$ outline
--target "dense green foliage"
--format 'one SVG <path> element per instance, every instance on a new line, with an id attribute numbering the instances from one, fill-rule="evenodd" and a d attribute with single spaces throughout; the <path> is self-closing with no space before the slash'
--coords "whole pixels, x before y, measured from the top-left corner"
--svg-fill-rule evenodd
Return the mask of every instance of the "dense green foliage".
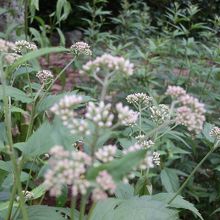
<path id="1" fill-rule="evenodd" d="M 219 186 L 220 176 L 219 135 L 216 139 L 209 133 L 215 125 L 220 127 L 220 50 L 219 41 L 220 19 L 220 1 L 166 1 L 109 1 L 105 0 L 77 1 L 58 0 L 53 3 L 35 0 L 25 1 L 28 5 L 24 25 L 11 32 L 12 24 L 8 24 L 8 29 L 0 36 L 6 40 L 0 47 L 0 220 L 21 219 L 27 220 L 68 219 L 108 220 L 112 219 L 141 220 L 161 220 L 192 219 L 218 220 L 220 216 L 220 190 Z M 92 158 L 92 165 L 87 164 L 86 171 L 79 178 L 86 179 L 94 186 L 100 173 L 104 170 L 110 173 L 117 186 L 114 193 L 107 192 L 111 198 L 96 203 L 91 201 L 91 189 L 87 191 L 87 196 L 80 195 L 71 201 L 71 190 L 64 184 L 61 195 L 56 198 L 50 196 L 43 184 L 45 174 L 48 169 L 48 152 L 53 160 L 51 150 L 56 145 L 61 145 L 67 150 L 73 152 L 83 151 Z M 169 85 L 182 87 L 186 93 L 196 98 L 196 104 L 204 103 L 206 111 L 204 124 L 201 131 L 197 132 L 189 129 L 201 112 L 195 111 L 196 115 L 189 124 L 178 124 L 175 120 L 180 102 L 166 92 Z M 72 115 L 79 123 L 77 128 L 72 125 L 68 128 L 68 123 L 55 111 L 51 109 L 65 99 L 66 95 L 74 97 L 79 95 L 83 99 L 71 108 Z M 86 114 L 94 101 L 97 110 L 103 100 L 106 105 L 111 103 L 110 113 L 115 115 L 109 127 L 101 127 L 94 119 L 98 112 L 91 117 Z M 36 74 L 43 68 L 39 58 L 47 60 L 56 53 L 71 56 L 69 61 L 64 58 L 62 68 L 52 60 L 48 66 L 55 77 L 45 84 Z M 36 44 L 41 49 L 20 51 L 21 56 L 9 62 L 6 55 L 12 55 L 12 51 L 7 41 L 14 36 L 19 40 L 25 39 Z M 82 30 L 83 40 L 89 44 L 90 48 L 81 54 L 79 49 L 69 49 L 65 32 L 74 29 Z M 120 122 L 120 112 L 116 106 L 120 102 L 138 112 L 137 121 L 133 126 Z M 94 161 L 94 153 L 106 145 L 117 145 L 117 151 L 112 160 L 107 162 Z M 152 98 L 148 107 L 126 102 L 126 96 L 136 93 L 143 93 Z M 109 59 L 115 60 L 116 55 L 123 58 L 119 66 L 106 65 L 105 61 L 100 61 L 85 69 L 85 65 L 89 60 L 92 62 L 106 53 L 113 55 Z M 149 148 L 125 154 L 129 147 L 134 145 L 141 134 L 147 141 L 151 140 L 155 143 Z M 159 166 L 138 167 L 145 156 L 155 151 L 160 153 L 160 162 Z M 65 85 L 69 83 L 68 68 L 72 68 L 80 80 L 73 83 L 66 92 Z M 88 133 L 77 130 L 84 122 Z M 58 47 L 51 47 L 54 35 L 59 39 L 55 42 Z M 27 198 L 23 190 L 31 193 L 31 198 Z M 54 89 L 56 84 L 60 87 L 58 92 Z M 132 62 L 135 67 L 129 66 Z M 128 74 L 131 69 L 133 74 Z"/>

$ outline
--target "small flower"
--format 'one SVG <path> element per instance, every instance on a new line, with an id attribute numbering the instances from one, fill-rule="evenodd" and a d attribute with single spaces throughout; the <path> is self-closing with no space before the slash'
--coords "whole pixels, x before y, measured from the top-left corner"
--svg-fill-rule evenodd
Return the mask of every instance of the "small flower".
<path id="1" fill-rule="evenodd" d="M 42 71 L 38 71 L 36 75 L 37 79 L 38 78 L 42 84 L 45 84 L 50 83 L 54 76 L 53 75 L 51 71 L 47 70 L 40 70 Z"/>
<path id="2" fill-rule="evenodd" d="M 168 88 L 166 92 L 166 95 L 170 95 L 171 97 L 176 98 L 186 94 L 186 91 L 182 88 L 178 86 L 168 86 Z"/>
<path id="3" fill-rule="evenodd" d="M 5 54 L 4 58 L 7 63 L 10 64 L 11 64 L 18 60 L 21 56 L 15 53 L 7 53 L 9 54 Z"/>
<path id="4" fill-rule="evenodd" d="M 102 128 L 109 127 L 111 127 L 114 116 L 110 111 L 111 109 L 111 104 L 109 104 L 105 105 L 104 102 L 101 102 L 97 105 L 96 106 L 93 102 L 89 102 L 88 105 L 87 109 L 87 113 L 85 115 L 86 118 L 90 120 L 97 125 Z"/>
<path id="5" fill-rule="evenodd" d="M 155 143 L 151 140 L 149 140 L 144 136 L 146 135 L 140 135 L 134 138 L 138 139 L 137 140 L 137 143 L 142 147 L 147 149 L 148 148 L 152 147 L 154 144 Z"/>
<path id="6" fill-rule="evenodd" d="M 212 128 L 209 134 L 211 135 L 209 136 L 216 138 L 218 140 L 220 140 L 220 128 L 216 126 Z"/>
<path id="7" fill-rule="evenodd" d="M 158 167 L 160 164 L 160 153 L 158 152 L 153 152 L 153 159 L 154 165 L 155 163 Z"/>
<path id="8" fill-rule="evenodd" d="M 169 108 L 168 106 L 163 104 L 159 104 L 158 106 L 154 106 L 150 107 L 151 115 L 151 117 L 156 123 L 161 124 L 169 118 Z"/>
<path id="9" fill-rule="evenodd" d="M 74 152 L 67 151 L 61 146 L 54 146 L 50 151 L 51 158 L 49 160 L 49 170 L 45 174 L 45 178 L 44 185 L 50 192 L 50 196 L 60 196 L 61 192 L 64 185 L 68 185 L 72 187 L 72 193 L 75 197 L 78 193 L 85 194 L 90 184 L 88 180 L 86 180 L 85 175 L 87 167 L 91 165 L 91 157 L 85 153 L 80 151 L 72 151 Z"/>
<path id="10" fill-rule="evenodd" d="M 34 198 L 34 194 L 32 192 L 26 191 L 22 191 L 22 192 L 24 195 L 24 197 L 26 201 L 30 200 Z"/>
<path id="11" fill-rule="evenodd" d="M 96 178 L 96 183 L 105 191 L 110 192 L 108 193 L 112 194 L 114 193 L 116 189 L 116 185 L 113 180 L 112 176 L 106 171 L 104 170 L 103 172 L 102 170 Z"/>
<path id="12" fill-rule="evenodd" d="M 15 44 L 11 42 L 1 39 L 0 40 L 0 51 L 3 52 L 9 52 L 14 50 L 15 46 Z"/>
<path id="13" fill-rule="evenodd" d="M 95 188 L 92 193 L 92 200 L 95 202 L 107 199 L 108 197 L 107 193 L 101 189 L 99 188 Z"/>
<path id="14" fill-rule="evenodd" d="M 103 148 L 100 148 L 95 154 L 96 158 L 100 161 L 104 162 L 105 163 L 109 162 L 113 160 L 117 150 L 117 147 L 114 145 L 105 145 L 107 146 L 103 146 Z"/>
<path id="15" fill-rule="evenodd" d="M 101 71 L 106 72 L 106 71 L 111 72 L 118 72 L 123 74 L 127 76 L 129 76 L 133 74 L 133 67 L 134 65 L 124 58 L 123 57 L 113 56 L 109 54 L 105 54 L 100 57 L 97 57 L 94 61 L 90 61 L 85 64 L 82 68 L 81 74 L 82 73 L 91 73 L 89 72 L 96 73 L 96 74 Z"/>
<path id="16" fill-rule="evenodd" d="M 70 47 L 70 48 L 72 52 L 76 55 L 84 55 L 91 56 L 92 54 L 92 50 L 91 52 L 90 47 L 87 43 L 83 42 L 77 42 Z"/>
<path id="17" fill-rule="evenodd" d="M 143 107 L 147 107 L 151 106 L 152 100 L 153 100 L 152 97 L 145 95 L 147 94 L 141 93 L 133 93 L 135 94 L 131 94 L 126 97 L 127 102 L 131 104 L 137 105 L 137 106 L 141 105 Z"/>
<path id="18" fill-rule="evenodd" d="M 123 125 L 132 125 L 136 123 L 138 119 L 139 115 L 139 113 L 134 111 L 128 108 L 130 107 L 126 106 L 122 106 L 124 105 L 121 103 L 119 103 L 116 105 L 116 109 L 118 113 L 118 119 L 119 123 L 121 123 Z"/>
<path id="19" fill-rule="evenodd" d="M 15 45 L 14 51 L 19 54 L 24 54 L 31 51 L 37 50 L 37 46 L 34 43 L 26 41 L 27 40 L 19 40 L 21 41 L 17 41 L 16 40 Z"/>

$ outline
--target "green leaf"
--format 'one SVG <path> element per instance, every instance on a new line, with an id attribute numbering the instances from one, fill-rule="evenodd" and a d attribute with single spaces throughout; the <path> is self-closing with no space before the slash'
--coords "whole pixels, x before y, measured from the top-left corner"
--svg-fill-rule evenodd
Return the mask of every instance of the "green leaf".
<path id="1" fill-rule="evenodd" d="M 5 86 L 5 95 L 8 96 L 17 101 L 20 101 L 24 103 L 31 103 L 32 101 L 32 99 L 26 94 L 22 91 L 14 87 L 10 86 Z M 0 98 L 2 101 L 3 97 L 3 87 L 4 86 L 0 85 Z"/>
<path id="2" fill-rule="evenodd" d="M 43 184 L 42 184 L 38 186 L 31 191 L 33 194 L 33 199 L 37 199 L 41 197 L 45 194 L 46 190 Z"/>
<path id="3" fill-rule="evenodd" d="M 161 178 L 162 184 L 165 188 L 167 192 L 176 192 L 178 190 L 179 186 L 179 180 L 177 175 L 174 170 L 173 170 L 169 168 L 164 168 L 161 172 L 160 176 Z"/>
<path id="4" fill-rule="evenodd" d="M 117 186 L 115 193 L 115 196 L 120 199 L 129 199 L 133 197 L 134 195 L 134 190 L 133 186 L 129 185 L 130 184 L 119 183 Z"/>
<path id="5" fill-rule="evenodd" d="M 192 212 L 196 215 L 202 220 L 203 220 L 202 216 L 201 215 L 198 210 L 197 210 L 193 204 L 183 199 L 183 197 L 178 195 L 172 202 L 173 203 L 169 204 L 170 207 L 180 209 L 186 209 Z M 176 193 L 160 193 L 155 195 L 151 197 L 156 200 L 161 201 L 167 203 L 172 199 L 175 194 Z"/>
<path id="6" fill-rule="evenodd" d="M 43 124 L 36 130 L 22 147 L 20 145 L 19 149 L 27 156 L 39 156 L 43 154 L 48 152 L 50 148 L 54 145 L 54 143 L 51 137 L 52 128 L 50 124 L 47 122 L 46 122 Z"/>
<path id="7" fill-rule="evenodd" d="M 135 195 L 139 195 L 139 196 L 143 195 L 152 194 L 152 187 L 151 182 L 150 184 L 146 176 L 143 176 L 139 178 L 135 186 Z"/>
<path id="8" fill-rule="evenodd" d="M 113 198 L 100 202 L 98 202 L 94 210 L 90 219 L 91 220 L 127 220 L 136 220 L 134 219 L 141 220 L 177 220 L 178 218 L 178 211 L 167 208 L 165 204 L 163 202 L 157 201 L 145 196 L 146 197 L 134 197 L 130 199 L 126 200 L 112 199 Z"/>
<path id="9" fill-rule="evenodd" d="M 45 206 L 41 205 L 37 205 L 33 206 L 29 206 L 26 208 L 28 213 L 28 216 L 30 220 L 50 220 L 48 219 L 57 220 L 65 220 L 60 211 L 59 213 L 57 210 L 60 210 L 54 207 Z M 20 217 L 19 220 L 22 220 L 22 217 Z"/>
<path id="10" fill-rule="evenodd" d="M 126 155 L 120 159 L 118 159 L 106 164 L 103 164 L 97 167 L 93 167 L 88 170 L 87 174 L 87 178 L 91 180 L 94 180 L 100 171 L 105 170 L 106 170 L 113 176 L 114 180 L 119 181 L 123 178 L 124 175 L 130 171 L 145 157 L 146 151 L 147 150 L 138 150 L 140 151 L 130 153 Z"/>
<path id="11" fill-rule="evenodd" d="M 22 64 L 24 64 L 24 63 L 33 59 L 35 59 L 39 57 L 50 53 L 55 53 L 66 52 L 70 51 L 68 49 L 61 47 L 48 47 L 40 49 L 39 49 L 28 53 L 24 55 L 15 62 L 9 67 L 9 72 L 13 72 L 16 68 L 17 67 Z"/>

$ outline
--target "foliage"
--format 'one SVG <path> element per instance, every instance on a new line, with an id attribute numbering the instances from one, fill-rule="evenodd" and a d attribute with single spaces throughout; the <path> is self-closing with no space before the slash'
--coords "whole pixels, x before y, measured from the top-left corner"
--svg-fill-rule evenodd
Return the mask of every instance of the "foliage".
<path id="1" fill-rule="evenodd" d="M 196 219 L 219 219 L 219 173 L 220 169 L 219 144 L 220 135 L 219 106 L 220 53 L 218 36 L 220 24 L 218 15 L 212 16 L 203 8 L 207 1 L 200 1 L 195 5 L 193 1 L 175 1 L 174 5 L 167 1 L 147 1 L 121 1 L 116 13 L 111 11 L 108 0 L 80 1 L 76 8 L 68 1 L 56 1 L 56 6 L 49 16 L 50 20 L 49 27 L 46 20 L 38 16 L 40 12 L 40 1 L 30 0 L 26 12 L 29 25 L 25 21 L 23 29 L 27 31 L 25 37 L 36 43 L 39 49 L 27 47 L 14 59 L 6 59 L 11 55 L 16 44 L 0 40 L 0 219 L 34 219 L 38 220 L 55 219 L 103 220 L 112 219 L 153 219 L 157 220 Z M 71 17 L 76 9 L 82 13 L 80 29 L 84 32 L 84 38 L 89 44 L 82 42 L 66 48 L 62 26 Z M 42 70 L 38 59 L 55 53 L 65 54 L 71 57 L 69 62 L 61 69 L 52 63 L 48 68 L 52 68 L 54 76 L 49 78 Z M 71 67 L 79 74 L 80 81 L 69 91 L 54 91 L 53 88 Z M 59 47 L 51 47 L 51 37 L 55 31 L 59 34 Z M 1 34 L 6 40 L 10 34 L 10 26 L 6 35 Z M 26 38 L 18 32 L 17 40 Z M 219 7 L 209 2 L 207 7 Z M 165 12 L 159 14 L 155 7 Z M 8 13 L 2 9 L 1 13 Z"/>

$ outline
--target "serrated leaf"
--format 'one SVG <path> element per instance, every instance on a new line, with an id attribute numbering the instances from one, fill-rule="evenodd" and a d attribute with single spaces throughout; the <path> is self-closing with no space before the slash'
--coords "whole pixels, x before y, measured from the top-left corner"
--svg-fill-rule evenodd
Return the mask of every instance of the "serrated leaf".
<path id="1" fill-rule="evenodd" d="M 186 209 L 192 212 L 196 215 L 202 220 L 203 220 L 202 216 L 192 203 L 188 202 L 189 201 L 184 200 L 182 196 L 178 195 L 172 202 L 172 203 L 168 205 L 173 208 L 184 209 Z M 161 201 L 167 203 L 172 199 L 175 194 L 176 193 L 160 193 L 155 195 L 151 197 L 156 200 Z"/>
<path id="2" fill-rule="evenodd" d="M 168 193 L 169 192 L 176 192 L 178 190 L 179 186 L 179 182 L 178 177 L 174 170 L 173 170 L 169 168 L 165 168 L 161 171 L 160 178 L 161 176 L 162 185 L 164 186 Z"/>

